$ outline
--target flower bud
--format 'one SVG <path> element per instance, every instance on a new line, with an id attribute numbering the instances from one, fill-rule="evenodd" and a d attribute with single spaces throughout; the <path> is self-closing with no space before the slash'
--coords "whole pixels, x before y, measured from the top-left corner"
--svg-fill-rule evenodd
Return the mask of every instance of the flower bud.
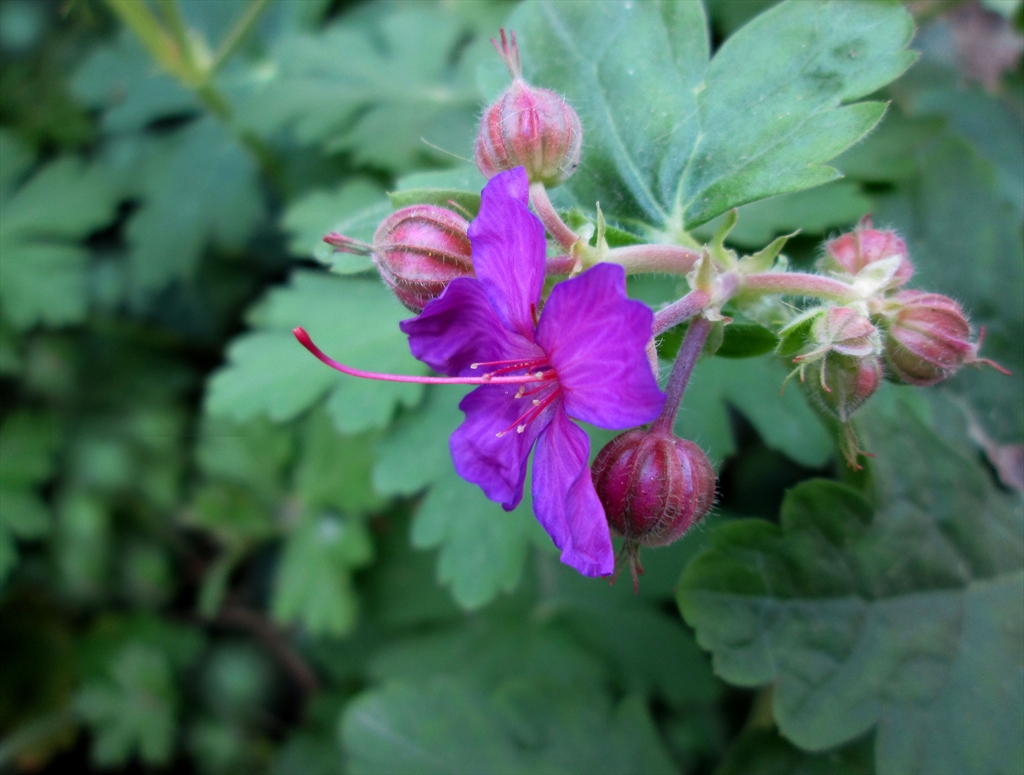
<path id="1" fill-rule="evenodd" d="M 805 381 L 805 385 L 813 401 L 822 409 L 844 423 L 848 422 L 853 414 L 879 387 L 883 378 L 881 359 L 875 355 L 862 358 L 832 353 L 809 366 L 810 373 Z"/>
<path id="2" fill-rule="evenodd" d="M 970 341 L 970 325 L 961 308 L 955 301 L 944 295 L 911 290 L 899 293 L 892 300 L 891 311 L 883 317 L 886 330 L 885 351 L 889 379 L 894 382 L 922 386 L 932 385 L 952 375 L 964 364 L 977 361 L 977 345 Z"/>
<path id="3" fill-rule="evenodd" d="M 865 316 L 850 307 L 832 307 L 815 310 L 790 325 L 790 331 L 784 329 L 781 343 L 792 348 L 796 339 L 803 337 L 804 347 L 793 360 L 810 396 L 822 409 L 845 423 L 850 417 L 875 391 L 881 383 L 883 373 L 880 358 L 882 348 L 878 328 Z"/>
<path id="4" fill-rule="evenodd" d="M 421 204 L 403 208 L 393 213 L 380 224 L 374 236 L 374 244 L 370 246 L 333 233 L 323 240 L 342 251 L 356 253 L 371 253 L 382 278 L 404 305 L 418 314 L 428 302 L 439 296 L 454 278 L 473 276 L 470 241 L 467 234 L 468 222 L 458 214 L 442 207 Z"/>
<path id="5" fill-rule="evenodd" d="M 881 347 L 878 329 L 867 317 L 856 310 L 848 307 L 821 307 L 808 311 L 780 330 L 779 354 L 785 356 L 796 354 L 795 363 L 804 364 L 816 361 L 831 353 L 855 357 L 865 357 L 881 354 Z"/>
<path id="6" fill-rule="evenodd" d="M 715 495 L 715 473 L 708 458 L 696 444 L 667 433 L 650 432 L 637 429 L 619 435 L 602 449 L 593 463 L 592 474 L 598 496 L 604 506 L 609 525 L 614 534 L 624 536 L 630 543 L 653 547 L 671 544 L 711 509 Z"/>
<path id="7" fill-rule="evenodd" d="M 557 94 L 549 90 L 532 86 L 523 79 L 519 54 L 514 32 L 509 43 L 502 29 L 500 46 L 493 41 L 514 80 L 499 99 L 485 110 L 475 145 L 475 157 L 478 168 L 488 179 L 500 172 L 523 166 L 531 183 L 540 182 L 549 187 L 558 186 L 574 172 L 579 163 L 581 150 L 582 128 L 576 112 Z"/>
<path id="8" fill-rule="evenodd" d="M 854 230 L 825 243 L 825 255 L 823 262 L 825 268 L 856 275 L 869 265 L 895 257 L 901 258 L 891 281 L 892 285 L 899 286 L 907 282 L 913 274 L 914 269 L 908 255 L 905 243 L 894 231 L 873 229 L 870 217 L 865 216 Z"/>

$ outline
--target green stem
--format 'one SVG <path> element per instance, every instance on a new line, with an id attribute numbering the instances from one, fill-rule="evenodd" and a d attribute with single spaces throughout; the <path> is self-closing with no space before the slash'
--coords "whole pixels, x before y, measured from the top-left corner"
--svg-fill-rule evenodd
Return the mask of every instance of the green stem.
<path id="1" fill-rule="evenodd" d="M 212 77 L 238 49 L 268 6 L 271 0 L 253 0 L 218 48 L 218 52 L 210 66 L 203 65 L 196 53 L 176 0 L 158 0 L 160 9 L 169 31 L 141 0 L 104 0 L 111 11 L 137 35 L 161 67 L 193 92 L 205 108 L 232 133 L 276 187 L 281 188 L 283 175 L 280 165 L 269 147 L 259 138 L 238 130 L 233 121 L 233 111 L 228 101 L 213 83 Z"/>
<path id="2" fill-rule="evenodd" d="M 190 84 L 197 84 L 202 82 L 204 75 L 197 63 L 191 40 L 177 4 L 176 0 L 158 0 L 161 13 L 180 54 L 183 73 L 186 77 L 186 82 Z"/>
<path id="3" fill-rule="evenodd" d="M 255 26 L 272 0 L 253 0 L 229 33 L 222 41 L 215 55 L 210 68 L 211 75 L 217 73 L 238 50 Z"/>
<path id="4" fill-rule="evenodd" d="M 185 75 L 181 51 L 145 3 L 138 0 L 106 0 L 107 8 L 135 33 L 161 67 L 180 80 L 185 80 Z"/>

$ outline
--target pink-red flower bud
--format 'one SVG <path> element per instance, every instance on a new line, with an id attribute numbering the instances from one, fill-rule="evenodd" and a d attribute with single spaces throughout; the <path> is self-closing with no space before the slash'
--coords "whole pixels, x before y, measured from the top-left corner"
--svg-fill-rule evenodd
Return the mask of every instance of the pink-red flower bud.
<path id="1" fill-rule="evenodd" d="M 667 433 L 650 432 L 638 429 L 626 432 L 616 437 L 599 452 L 591 468 L 597 494 L 603 505 L 613 534 L 624 536 L 628 542 L 654 547 L 672 543 L 712 508 L 715 495 L 715 472 L 708 458 L 696 444 Z"/>
<path id="2" fill-rule="evenodd" d="M 523 166 L 531 183 L 540 182 L 549 187 L 557 186 L 569 177 L 579 164 L 583 130 L 576 112 L 557 93 L 530 85 L 523 79 L 519 54 L 514 33 L 510 43 L 502 29 L 500 47 L 495 41 L 495 46 L 505 62 L 513 79 L 511 84 L 497 101 L 485 110 L 475 145 L 476 165 L 488 179 L 500 172 Z"/>
<path id="3" fill-rule="evenodd" d="M 971 327 L 959 304 L 945 295 L 912 290 L 899 293 L 892 299 L 888 314 L 883 315 L 886 330 L 885 351 L 889 380 L 899 383 L 926 386 L 934 384 L 952 375 L 964 364 L 984 362 L 999 368 L 995 363 L 976 357 L 980 343 L 971 342 Z"/>
<path id="4" fill-rule="evenodd" d="M 332 233 L 323 239 L 341 251 L 371 254 L 382 278 L 404 305 L 417 314 L 433 299 L 439 296 L 454 278 L 473 276 L 470 241 L 467 235 L 468 222 L 458 214 L 442 207 L 422 204 L 403 208 L 393 213 L 378 226 L 372 247 Z"/>
<path id="5" fill-rule="evenodd" d="M 827 268 L 857 276 L 867 266 L 883 260 L 899 256 L 900 261 L 892 280 L 892 285 L 897 286 L 905 284 L 913 275 L 914 269 L 909 257 L 905 243 L 893 230 L 881 230 L 872 228 L 870 217 L 865 216 L 854 230 L 829 241 L 825 245 L 825 254 L 824 263 Z"/>

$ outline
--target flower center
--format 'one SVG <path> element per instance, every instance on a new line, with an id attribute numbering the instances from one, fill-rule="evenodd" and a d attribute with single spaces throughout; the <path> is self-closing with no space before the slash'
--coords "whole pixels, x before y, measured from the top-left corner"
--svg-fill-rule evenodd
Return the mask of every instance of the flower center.
<path id="1" fill-rule="evenodd" d="M 528 425 L 539 416 L 560 395 L 561 391 L 555 371 L 546 358 L 509 360 L 475 363 L 469 367 L 474 370 L 482 367 L 497 368 L 485 375 L 492 377 L 512 374 L 517 371 L 526 372 L 522 376 L 534 379 L 530 381 L 541 383 L 527 390 L 528 381 L 521 383 L 513 399 L 530 398 L 530 407 L 506 429 L 497 433 L 496 437 L 502 437 L 515 427 L 517 433 L 523 433 Z"/>

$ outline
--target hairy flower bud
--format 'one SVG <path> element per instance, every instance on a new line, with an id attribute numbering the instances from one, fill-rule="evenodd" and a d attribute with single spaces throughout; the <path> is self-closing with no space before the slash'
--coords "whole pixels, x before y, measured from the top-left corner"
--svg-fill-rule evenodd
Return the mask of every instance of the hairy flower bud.
<path id="1" fill-rule="evenodd" d="M 857 275 L 867 266 L 889 258 L 899 257 L 899 263 L 890 283 L 895 286 L 903 285 L 912 277 L 914 269 L 909 258 L 905 243 L 894 231 L 873 229 L 870 217 L 865 216 L 854 230 L 825 243 L 825 256 L 822 262 L 826 268 L 847 273 L 851 275 Z"/>
<path id="2" fill-rule="evenodd" d="M 672 543 L 711 509 L 715 494 L 715 473 L 708 458 L 696 444 L 667 433 L 632 430 L 617 436 L 599 452 L 592 466 L 592 473 L 597 493 L 604 507 L 610 528 L 614 534 L 624 536 L 628 542 L 654 547 Z"/>
<path id="3" fill-rule="evenodd" d="M 407 308 L 418 313 L 433 299 L 439 296 L 454 278 L 473 276 L 470 241 L 467 235 L 468 222 L 458 214 L 441 207 L 422 204 L 403 208 L 393 213 L 380 224 L 374 236 L 374 244 L 370 246 L 333 233 L 324 238 L 325 242 L 345 252 L 371 254 L 383 280 Z"/>
<path id="4" fill-rule="evenodd" d="M 811 372 L 805 382 L 809 394 L 818 406 L 844 423 L 848 422 L 853 413 L 879 388 L 883 378 L 881 359 L 874 355 L 862 358 L 832 353 L 807 367 Z"/>
<path id="5" fill-rule="evenodd" d="M 475 145 L 476 165 L 488 179 L 500 172 L 523 166 L 531 183 L 540 182 L 549 187 L 557 186 L 569 177 L 579 164 L 582 138 L 582 128 L 576 112 L 557 94 L 549 90 L 532 86 L 523 79 L 519 54 L 514 33 L 509 43 L 502 29 L 500 47 L 495 41 L 495 46 L 505 62 L 513 79 L 511 84 L 497 101 L 485 110 Z"/>
<path id="6" fill-rule="evenodd" d="M 971 327 L 959 304 L 944 295 L 912 290 L 899 293 L 891 301 L 889 311 L 883 315 L 883 324 L 886 330 L 885 351 L 889 379 L 897 383 L 924 386 L 932 385 L 952 375 L 964 364 L 984 362 L 994 366 L 990 361 L 976 358 L 980 343 L 971 342 Z"/>
<path id="7" fill-rule="evenodd" d="M 868 318 L 856 310 L 848 307 L 828 307 L 810 311 L 783 330 L 780 347 L 788 348 L 780 354 L 790 354 L 802 342 L 802 347 L 792 361 L 798 365 L 794 373 L 799 373 L 811 397 L 822 409 L 845 423 L 856 410 L 873 394 L 880 384 L 883 376 L 880 358 L 882 349 L 879 331 Z"/>

